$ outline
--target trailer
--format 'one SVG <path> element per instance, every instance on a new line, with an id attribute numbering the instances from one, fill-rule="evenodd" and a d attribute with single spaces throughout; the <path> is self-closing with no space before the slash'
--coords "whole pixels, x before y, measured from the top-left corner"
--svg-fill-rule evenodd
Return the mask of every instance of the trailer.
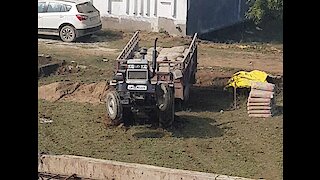
<path id="1" fill-rule="evenodd" d="M 187 103 L 190 92 L 190 87 L 196 82 L 197 60 L 197 33 L 195 33 L 189 46 L 180 46 L 168 48 L 157 47 L 157 42 L 158 38 L 155 39 L 153 48 L 149 48 L 139 47 L 139 31 L 137 31 L 130 40 L 116 59 L 116 65 L 113 79 L 108 83 L 112 87 L 107 94 L 106 99 L 106 107 L 107 113 L 113 124 L 128 123 L 135 117 L 143 116 L 148 118 L 153 124 L 166 128 L 171 126 L 175 116 L 175 104 Z"/>

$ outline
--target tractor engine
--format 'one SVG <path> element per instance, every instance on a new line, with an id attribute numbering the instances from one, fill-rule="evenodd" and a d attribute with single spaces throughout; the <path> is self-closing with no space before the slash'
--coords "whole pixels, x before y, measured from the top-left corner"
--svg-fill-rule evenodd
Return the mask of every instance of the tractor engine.
<path id="1" fill-rule="evenodd" d="M 144 57 L 140 59 L 131 59 L 127 61 L 127 68 L 124 75 L 124 80 L 122 83 L 118 83 L 117 88 L 120 97 L 120 101 L 123 107 L 130 107 L 134 111 L 139 111 L 140 107 L 147 108 L 152 108 L 153 105 L 155 105 L 155 93 L 156 87 L 155 85 L 151 85 L 150 81 L 150 77 L 151 73 L 149 69 L 148 61 Z"/>

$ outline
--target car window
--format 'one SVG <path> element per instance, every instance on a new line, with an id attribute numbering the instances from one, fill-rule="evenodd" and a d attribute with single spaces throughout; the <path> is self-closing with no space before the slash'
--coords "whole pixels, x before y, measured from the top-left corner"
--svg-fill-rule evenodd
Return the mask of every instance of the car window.
<path id="1" fill-rule="evenodd" d="M 60 3 L 50 2 L 48 6 L 48 8 L 47 12 L 66 12 L 70 10 L 71 8 L 71 6 L 69 5 L 62 4 Z"/>
<path id="2" fill-rule="evenodd" d="M 45 11 L 45 2 L 38 2 L 38 13 L 41 13 Z"/>
<path id="3" fill-rule="evenodd" d="M 70 5 L 65 5 L 66 7 L 66 11 L 70 11 L 70 10 L 72 6 Z"/>
<path id="4" fill-rule="evenodd" d="M 92 4 L 91 2 L 84 2 L 86 3 L 79 4 L 76 6 L 79 13 L 89 13 L 98 11 Z"/>

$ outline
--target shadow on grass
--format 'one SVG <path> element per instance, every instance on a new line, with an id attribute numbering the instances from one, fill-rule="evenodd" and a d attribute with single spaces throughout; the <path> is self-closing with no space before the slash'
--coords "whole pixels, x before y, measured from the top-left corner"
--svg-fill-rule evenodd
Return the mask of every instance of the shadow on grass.
<path id="1" fill-rule="evenodd" d="M 50 35 L 46 35 L 38 34 L 38 38 L 43 39 L 56 40 L 60 40 L 62 42 L 60 38 L 59 37 L 59 36 Z"/>
<path id="2" fill-rule="evenodd" d="M 278 43 L 283 43 L 283 22 L 280 20 L 268 20 L 256 26 L 253 22 L 249 21 L 242 22 L 225 28 L 204 34 L 200 35 L 201 40 L 202 39 L 220 43 L 248 43 L 252 42 L 271 43 L 269 42 Z"/>
<path id="3" fill-rule="evenodd" d="M 172 137 L 183 138 L 204 138 L 221 137 L 224 133 L 224 129 L 218 127 L 222 124 L 216 124 L 216 120 L 209 118 L 204 118 L 196 116 L 188 115 L 182 115 L 180 116 L 176 116 L 172 127 L 168 129 L 164 130 L 160 128 L 161 129 L 153 129 L 143 130 L 139 132 L 134 133 L 133 136 L 140 139 L 141 138 L 161 138 L 165 136 L 168 132 L 170 132 Z"/>
<path id="4" fill-rule="evenodd" d="M 183 138 L 208 138 L 219 137 L 223 136 L 224 132 L 224 129 L 220 128 L 219 125 L 217 125 L 215 120 L 211 118 L 205 118 L 197 116 L 185 115 L 180 115 L 174 122 L 173 127 L 170 131 L 172 132 L 172 136 L 174 137 Z"/>
<path id="5" fill-rule="evenodd" d="M 142 132 L 138 132 L 134 134 L 133 133 L 133 137 L 140 138 L 161 138 L 165 136 L 165 133 L 163 131 L 153 130 L 146 130 Z"/>
<path id="6" fill-rule="evenodd" d="M 221 110 L 228 110 L 233 104 L 233 96 L 232 92 L 227 91 L 223 90 L 223 87 L 203 87 L 195 86 L 191 88 L 190 93 L 190 98 L 188 104 L 186 105 L 187 111 L 188 109 L 192 112 L 204 112 L 202 111 L 218 112 Z"/>
<path id="7" fill-rule="evenodd" d="M 92 35 L 89 35 L 77 38 L 74 43 L 90 43 L 101 42 L 105 42 L 116 41 L 123 38 L 123 32 L 118 31 L 106 30 L 101 30 Z M 45 39 L 55 40 L 60 41 L 62 42 L 59 36 L 44 35 L 40 35 L 39 33 L 38 38 Z"/>
<path id="8" fill-rule="evenodd" d="M 280 106 L 276 105 L 275 108 L 275 114 L 274 112 L 273 116 L 279 116 L 283 115 L 283 106 Z"/>

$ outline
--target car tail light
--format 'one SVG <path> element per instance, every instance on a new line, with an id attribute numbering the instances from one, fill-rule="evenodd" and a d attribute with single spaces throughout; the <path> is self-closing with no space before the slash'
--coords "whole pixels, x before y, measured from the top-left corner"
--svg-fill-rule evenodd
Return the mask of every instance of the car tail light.
<path id="1" fill-rule="evenodd" d="M 76 15 L 77 18 L 81 21 L 86 20 L 88 17 L 89 16 L 83 15 Z"/>

